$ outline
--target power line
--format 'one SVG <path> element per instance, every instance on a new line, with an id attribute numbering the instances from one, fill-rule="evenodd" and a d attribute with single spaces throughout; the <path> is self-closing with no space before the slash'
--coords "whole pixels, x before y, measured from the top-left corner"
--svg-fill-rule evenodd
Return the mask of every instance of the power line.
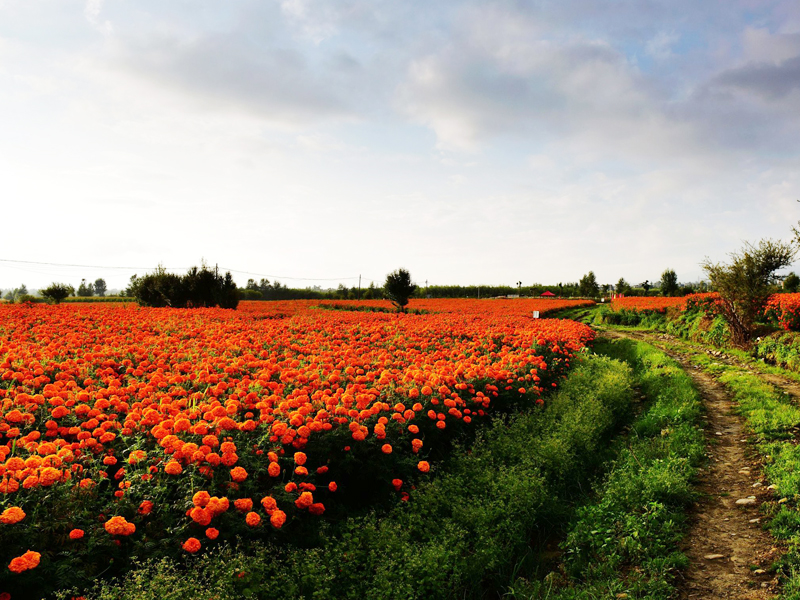
<path id="1" fill-rule="evenodd" d="M 0 258 L 0 262 L 5 263 L 12 263 L 7 266 L 20 269 L 11 265 L 16 264 L 77 268 L 106 269 L 131 270 L 142 270 L 154 268 L 152 266 L 148 267 L 118 266 L 108 266 L 60 263 L 17 260 Z M 333 281 L 352 280 L 359 279 L 359 276 L 331 278 L 318 278 L 294 277 L 250 272 L 223 267 L 220 267 L 224 270 L 236 273 L 276 279 L 303 281 Z M 166 270 L 172 271 L 187 270 L 190 267 L 182 267 L 178 268 L 168 267 L 162 267 Z M 365 277 L 366 281 L 376 281 Z"/>

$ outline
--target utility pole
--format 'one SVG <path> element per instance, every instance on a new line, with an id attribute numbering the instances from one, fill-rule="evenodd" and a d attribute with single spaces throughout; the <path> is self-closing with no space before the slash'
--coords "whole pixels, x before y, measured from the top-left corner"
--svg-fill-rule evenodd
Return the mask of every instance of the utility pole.
<path id="1" fill-rule="evenodd" d="M 357 299 L 360 300 L 361 281 L 361 273 L 359 276 L 358 290 Z"/>
<path id="2" fill-rule="evenodd" d="M 428 281 L 426 278 L 425 283 L 425 293 L 426 299 L 428 296 Z"/>

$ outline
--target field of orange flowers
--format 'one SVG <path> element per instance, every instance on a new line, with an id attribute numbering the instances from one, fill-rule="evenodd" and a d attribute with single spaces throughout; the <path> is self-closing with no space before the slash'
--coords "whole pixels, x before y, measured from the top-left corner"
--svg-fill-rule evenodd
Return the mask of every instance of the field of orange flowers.
<path id="1" fill-rule="evenodd" d="M 769 318 L 774 318 L 781 327 L 786 330 L 796 331 L 800 331 L 800 293 L 788 293 L 784 294 L 776 294 L 771 297 L 767 304 L 765 312 Z"/>
<path id="2" fill-rule="evenodd" d="M 429 312 L 420 315 L 320 310 L 314 302 L 241 303 L 239 311 L 150 309 L 120 305 L 0 306 L 0 546 L 3 563 L 0 590 L 16 598 L 69 585 L 82 585 L 103 573 L 119 573 L 130 558 L 198 553 L 225 540 L 267 536 L 278 540 L 313 530 L 321 519 L 331 518 L 385 490 L 401 501 L 412 499 L 413 482 L 436 471 L 438 453 L 456 433 L 475 428 L 490 411 L 543 401 L 543 392 L 556 386 L 574 354 L 594 337 L 590 328 L 568 320 L 533 319 L 531 314 L 570 306 L 567 300 L 418 300 L 409 307 Z"/>
<path id="3" fill-rule="evenodd" d="M 645 311 L 664 313 L 668 308 L 677 307 L 681 310 L 685 308 L 686 297 L 633 297 L 624 297 L 614 298 L 611 303 L 612 310 L 617 311 L 623 310 L 644 312 Z"/>

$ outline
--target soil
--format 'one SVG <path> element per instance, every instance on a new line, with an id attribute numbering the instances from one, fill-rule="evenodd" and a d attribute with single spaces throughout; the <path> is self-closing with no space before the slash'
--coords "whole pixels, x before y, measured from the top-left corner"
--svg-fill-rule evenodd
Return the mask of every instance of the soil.
<path id="1" fill-rule="evenodd" d="M 689 566 L 680 574 L 678 599 L 721 599 L 760 600 L 776 597 L 780 585 L 768 569 L 780 556 L 781 550 L 772 536 L 762 529 L 761 503 L 775 498 L 762 475 L 761 458 L 748 442 L 742 418 L 734 412 L 735 404 L 724 385 L 692 364 L 687 356 L 659 347 L 679 363 L 691 377 L 702 397 L 706 412 L 704 426 L 707 443 L 708 464 L 700 470 L 696 488 L 702 495 L 689 512 L 689 529 L 680 548 L 689 558 Z M 607 337 L 632 337 L 659 346 L 657 336 L 606 330 L 601 333 Z"/>

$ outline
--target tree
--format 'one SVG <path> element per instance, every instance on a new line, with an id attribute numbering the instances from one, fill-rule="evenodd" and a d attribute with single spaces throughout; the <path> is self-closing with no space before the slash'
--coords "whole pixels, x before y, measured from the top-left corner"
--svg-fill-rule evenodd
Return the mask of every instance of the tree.
<path id="1" fill-rule="evenodd" d="M 622 276 L 617 283 L 615 289 L 616 293 L 621 294 L 626 294 L 630 292 L 630 286 Z"/>
<path id="2" fill-rule="evenodd" d="M 411 282 L 411 277 L 409 272 L 404 269 L 399 269 L 387 275 L 384 285 L 384 295 L 393 302 L 399 312 L 405 312 L 405 308 L 412 294 L 417 290 L 417 286 Z"/>
<path id="3" fill-rule="evenodd" d="M 52 302 L 57 304 L 69 296 L 73 291 L 72 287 L 65 284 L 57 283 L 52 283 L 49 287 L 39 291 L 40 295 Z"/>
<path id="4" fill-rule="evenodd" d="M 677 276 L 674 270 L 668 269 L 662 273 L 660 287 L 662 296 L 673 296 L 677 294 L 679 288 Z"/>
<path id="5" fill-rule="evenodd" d="M 731 253 L 731 264 L 712 263 L 707 257 L 701 265 L 708 276 L 711 284 L 718 292 L 721 298 L 720 309 L 729 326 L 733 343 L 742 346 L 747 345 L 753 334 L 756 320 L 763 312 L 765 304 L 772 292 L 771 286 L 778 280 L 774 272 L 791 264 L 797 252 L 797 248 L 794 244 L 766 239 L 758 242 L 757 247 L 747 242 L 740 251 Z"/>
<path id="6" fill-rule="evenodd" d="M 597 282 L 596 277 L 592 270 L 590 272 L 582 277 L 579 283 L 579 295 L 589 297 L 595 297 L 599 295 L 599 286 Z"/>
<path id="7" fill-rule="evenodd" d="M 652 286 L 649 281 L 650 280 L 645 280 L 641 285 L 641 286 L 644 290 L 646 296 L 649 291 L 652 287 Z"/>
<path id="8" fill-rule="evenodd" d="M 94 289 L 91 283 L 87 284 L 85 279 L 82 279 L 80 284 L 77 290 L 77 295 L 80 297 L 90 297 L 94 295 Z"/>
<path id="9" fill-rule="evenodd" d="M 94 291 L 96 295 L 100 297 L 104 297 L 106 293 L 107 289 L 107 285 L 104 279 L 98 278 L 94 283 Z"/>
<path id="10" fill-rule="evenodd" d="M 800 287 L 800 278 L 794 272 L 790 272 L 783 280 L 783 287 L 784 291 L 791 293 L 796 293 Z"/>

